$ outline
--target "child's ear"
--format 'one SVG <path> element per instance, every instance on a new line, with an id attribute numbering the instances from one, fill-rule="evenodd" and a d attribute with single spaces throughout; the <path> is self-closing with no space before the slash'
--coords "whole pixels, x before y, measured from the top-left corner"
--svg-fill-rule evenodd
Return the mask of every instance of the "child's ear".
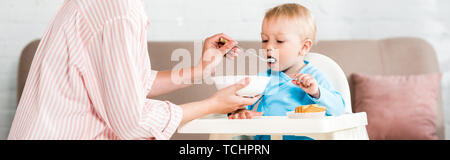
<path id="1" fill-rule="evenodd" d="M 300 52 L 300 55 L 303 56 L 310 51 L 310 50 L 312 46 L 312 40 L 308 39 L 306 39 L 304 43 Z"/>

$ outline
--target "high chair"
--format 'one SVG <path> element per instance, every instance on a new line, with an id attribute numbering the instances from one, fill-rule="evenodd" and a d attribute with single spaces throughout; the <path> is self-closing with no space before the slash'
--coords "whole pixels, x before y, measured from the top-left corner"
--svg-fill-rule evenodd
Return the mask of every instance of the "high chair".
<path id="1" fill-rule="evenodd" d="M 328 57 L 324 55 L 316 53 L 308 53 L 305 57 L 306 60 L 323 72 L 334 86 L 336 90 L 342 94 L 346 105 L 345 113 L 339 116 L 329 116 L 318 119 L 289 119 L 284 116 L 263 116 L 252 119 L 238 119 L 228 120 L 226 116 L 218 117 L 210 117 L 194 120 L 177 129 L 179 133 L 210 133 L 210 140 L 236 139 L 238 135 L 271 135 L 271 140 L 281 140 L 283 135 L 288 135 L 307 136 L 316 139 L 355 139 L 368 140 L 366 128 L 367 122 L 367 116 L 365 112 L 357 113 L 352 113 L 350 89 L 345 74 L 338 64 Z"/>

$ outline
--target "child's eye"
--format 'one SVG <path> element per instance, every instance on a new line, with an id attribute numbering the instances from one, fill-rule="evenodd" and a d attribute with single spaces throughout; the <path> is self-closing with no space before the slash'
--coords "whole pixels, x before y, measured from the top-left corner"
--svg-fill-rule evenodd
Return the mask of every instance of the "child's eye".
<path id="1" fill-rule="evenodd" d="M 269 41 L 267 40 L 262 40 L 262 43 L 267 43 Z"/>
<path id="2" fill-rule="evenodd" d="M 277 40 L 277 43 L 283 43 L 284 41 Z"/>

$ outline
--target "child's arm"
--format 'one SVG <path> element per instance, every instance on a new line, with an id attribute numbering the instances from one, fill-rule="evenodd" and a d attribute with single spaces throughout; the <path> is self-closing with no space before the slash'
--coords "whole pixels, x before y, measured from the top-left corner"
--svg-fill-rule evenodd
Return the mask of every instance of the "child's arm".
<path id="1" fill-rule="evenodd" d="M 331 84 L 323 78 L 320 84 L 313 76 L 306 74 L 297 74 L 295 79 L 291 82 L 294 84 L 303 89 L 309 95 L 307 95 L 311 101 L 327 108 L 326 114 L 331 116 L 335 116 L 339 115 L 343 113 L 345 109 L 345 103 L 343 98 L 341 94 L 333 88 Z"/>
<path id="2" fill-rule="evenodd" d="M 320 92 L 318 84 L 314 77 L 308 74 L 298 73 L 300 74 L 295 75 L 295 77 L 292 81 L 292 83 L 296 85 L 302 89 L 311 96 L 318 99 L 320 98 Z"/>

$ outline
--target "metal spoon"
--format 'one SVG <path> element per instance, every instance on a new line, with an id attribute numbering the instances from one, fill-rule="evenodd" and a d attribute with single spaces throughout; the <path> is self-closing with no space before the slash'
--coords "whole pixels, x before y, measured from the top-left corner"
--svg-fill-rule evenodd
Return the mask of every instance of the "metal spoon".
<path id="1" fill-rule="evenodd" d="M 275 63 L 277 60 L 274 58 L 273 57 L 267 58 L 262 57 L 253 52 L 252 53 L 251 51 L 252 55 L 256 56 L 261 60 L 265 62 L 271 63 Z M 221 37 L 219 40 L 219 44 L 223 45 L 228 42 L 227 41 L 226 39 Z M 232 48 L 237 48 L 241 50 L 245 50 L 243 48 L 239 46 L 236 46 Z M 224 55 L 231 54 L 232 52 L 232 50 L 230 50 Z"/>

